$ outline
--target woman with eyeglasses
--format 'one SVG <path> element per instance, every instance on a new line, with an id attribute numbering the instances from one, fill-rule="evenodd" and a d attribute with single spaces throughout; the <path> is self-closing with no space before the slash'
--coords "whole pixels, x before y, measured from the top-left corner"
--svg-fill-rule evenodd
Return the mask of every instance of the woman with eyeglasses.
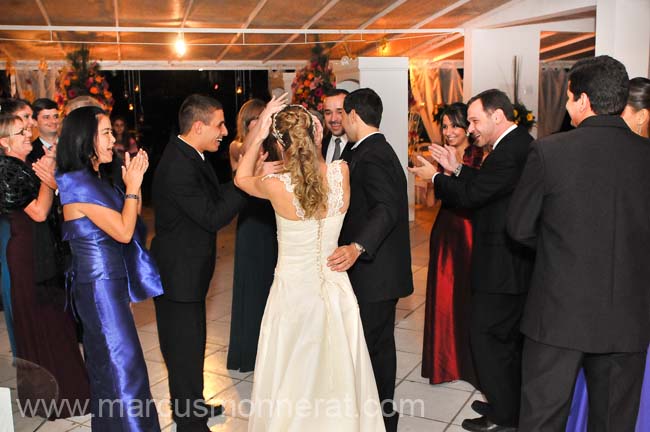
<path id="1" fill-rule="evenodd" d="M 254 369 L 261 321 L 273 278 L 277 257 L 276 225 L 272 206 L 269 201 L 260 199 L 253 196 L 248 196 L 245 205 L 239 213 L 236 232 L 230 336 L 227 363 L 227 369 L 249 372 Z M 237 135 L 229 148 L 232 171 L 236 171 L 240 160 L 246 150 L 245 139 L 249 132 L 257 123 L 258 119 L 266 104 L 261 99 L 251 99 L 242 105 L 237 118 Z"/>
<path id="2" fill-rule="evenodd" d="M 6 249 L 10 236 L 10 230 L 8 221 L 5 216 L 0 215 L 0 291 L 6 326 L 9 338 L 11 350 L 14 356 L 16 351 L 13 330 L 13 323 L 10 292 L 10 282 L 9 271 L 6 256 Z M 0 100 L 0 115 L 15 115 L 19 117 L 30 127 L 34 127 L 36 123 L 32 116 L 33 112 L 31 107 L 28 102 L 21 99 L 17 99 L 9 98 Z"/>
<path id="3" fill-rule="evenodd" d="M 25 163 L 27 156 L 32 150 L 30 125 L 17 116 L 4 114 L 0 119 L 0 178 L 2 178 L 0 196 L 0 213 L 7 217 L 11 235 L 7 247 L 7 258 L 11 282 L 11 300 L 16 357 L 38 365 L 53 375 L 59 387 L 58 397 L 55 403 L 60 412 L 41 410 L 37 414 L 52 419 L 83 415 L 87 412 L 89 393 L 88 380 L 78 344 L 73 319 L 69 312 L 65 311 L 64 264 L 57 243 L 57 236 L 49 219 L 54 193 L 51 182 L 55 165 L 53 150 L 47 150 L 45 156 L 30 166 Z M 35 404 L 39 398 L 39 386 L 30 381 L 29 371 L 18 368 L 18 397 L 21 404 L 30 401 Z"/>

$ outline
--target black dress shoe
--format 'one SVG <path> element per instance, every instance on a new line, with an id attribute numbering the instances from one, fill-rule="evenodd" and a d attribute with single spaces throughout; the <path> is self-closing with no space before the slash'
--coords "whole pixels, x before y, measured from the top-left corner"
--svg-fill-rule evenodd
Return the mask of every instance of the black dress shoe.
<path id="1" fill-rule="evenodd" d="M 224 409 L 222 405 L 217 405 L 207 404 L 207 403 L 203 405 L 203 407 L 207 413 L 208 414 L 204 417 L 206 418 L 210 418 L 214 417 L 219 416 L 223 413 Z"/>
<path id="2" fill-rule="evenodd" d="M 489 403 L 483 401 L 477 400 L 476 400 L 472 402 L 471 407 L 474 411 L 483 416 L 487 416 L 490 412 L 491 411 L 491 407 Z"/>
<path id="3" fill-rule="evenodd" d="M 478 418 L 472 419 L 464 419 L 461 425 L 463 429 L 473 432 L 517 432 L 517 428 L 509 426 L 502 426 L 494 423 L 489 420 L 484 416 Z"/>

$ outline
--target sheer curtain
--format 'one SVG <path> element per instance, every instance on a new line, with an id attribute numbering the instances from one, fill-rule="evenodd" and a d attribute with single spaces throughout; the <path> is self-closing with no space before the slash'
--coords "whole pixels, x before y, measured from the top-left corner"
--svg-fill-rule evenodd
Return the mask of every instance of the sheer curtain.
<path id="1" fill-rule="evenodd" d="M 41 98 L 47 98 L 54 99 L 54 95 L 56 90 L 56 80 L 59 74 L 54 70 L 41 71 L 43 70 L 21 70 L 17 69 L 15 75 L 16 89 L 19 97 L 32 102 L 36 99 Z"/>
<path id="2" fill-rule="evenodd" d="M 437 63 L 432 63 L 425 60 L 411 60 L 410 65 L 410 80 L 412 92 L 416 103 L 414 108 L 421 118 L 425 128 L 432 142 L 441 142 L 439 127 L 433 120 L 433 114 L 436 106 L 443 103 L 448 104 L 455 102 L 462 101 L 463 93 L 462 80 L 456 68 Z"/>
<path id="3" fill-rule="evenodd" d="M 538 123 L 537 129 L 539 138 L 549 135 L 559 130 L 565 115 L 566 109 L 565 110 L 568 71 L 562 68 L 554 68 L 551 67 L 542 69 L 540 80 L 540 93 Z"/>

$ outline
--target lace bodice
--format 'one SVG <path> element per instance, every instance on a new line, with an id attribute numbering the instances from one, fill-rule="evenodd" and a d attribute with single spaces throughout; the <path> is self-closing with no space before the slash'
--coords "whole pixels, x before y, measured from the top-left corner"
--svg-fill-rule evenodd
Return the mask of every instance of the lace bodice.
<path id="1" fill-rule="evenodd" d="M 326 218 L 340 214 L 344 204 L 344 200 L 342 182 L 343 180 L 341 168 L 342 160 L 338 160 L 327 165 L 327 170 L 328 192 L 327 211 Z M 294 185 L 291 180 L 290 174 L 287 172 L 279 174 L 270 174 L 265 176 L 263 180 L 270 178 L 276 178 L 283 182 L 286 190 L 293 195 L 293 204 L 296 212 L 296 216 L 301 220 L 305 220 L 305 213 L 294 193 Z"/>

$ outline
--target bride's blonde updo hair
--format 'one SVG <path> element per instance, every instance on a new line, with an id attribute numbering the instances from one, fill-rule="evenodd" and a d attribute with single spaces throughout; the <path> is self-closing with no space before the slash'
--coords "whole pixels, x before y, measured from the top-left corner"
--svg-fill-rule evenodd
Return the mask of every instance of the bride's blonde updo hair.
<path id="1" fill-rule="evenodd" d="M 319 160 L 317 156 L 317 150 L 314 140 L 314 126 L 311 114 L 303 107 L 299 105 L 289 105 L 275 115 L 273 119 L 273 134 L 284 150 L 285 169 L 289 172 L 294 188 L 294 193 L 297 199 L 305 213 L 305 218 L 313 217 L 327 208 L 327 187 L 322 183 L 323 178 L 319 168 Z"/>

